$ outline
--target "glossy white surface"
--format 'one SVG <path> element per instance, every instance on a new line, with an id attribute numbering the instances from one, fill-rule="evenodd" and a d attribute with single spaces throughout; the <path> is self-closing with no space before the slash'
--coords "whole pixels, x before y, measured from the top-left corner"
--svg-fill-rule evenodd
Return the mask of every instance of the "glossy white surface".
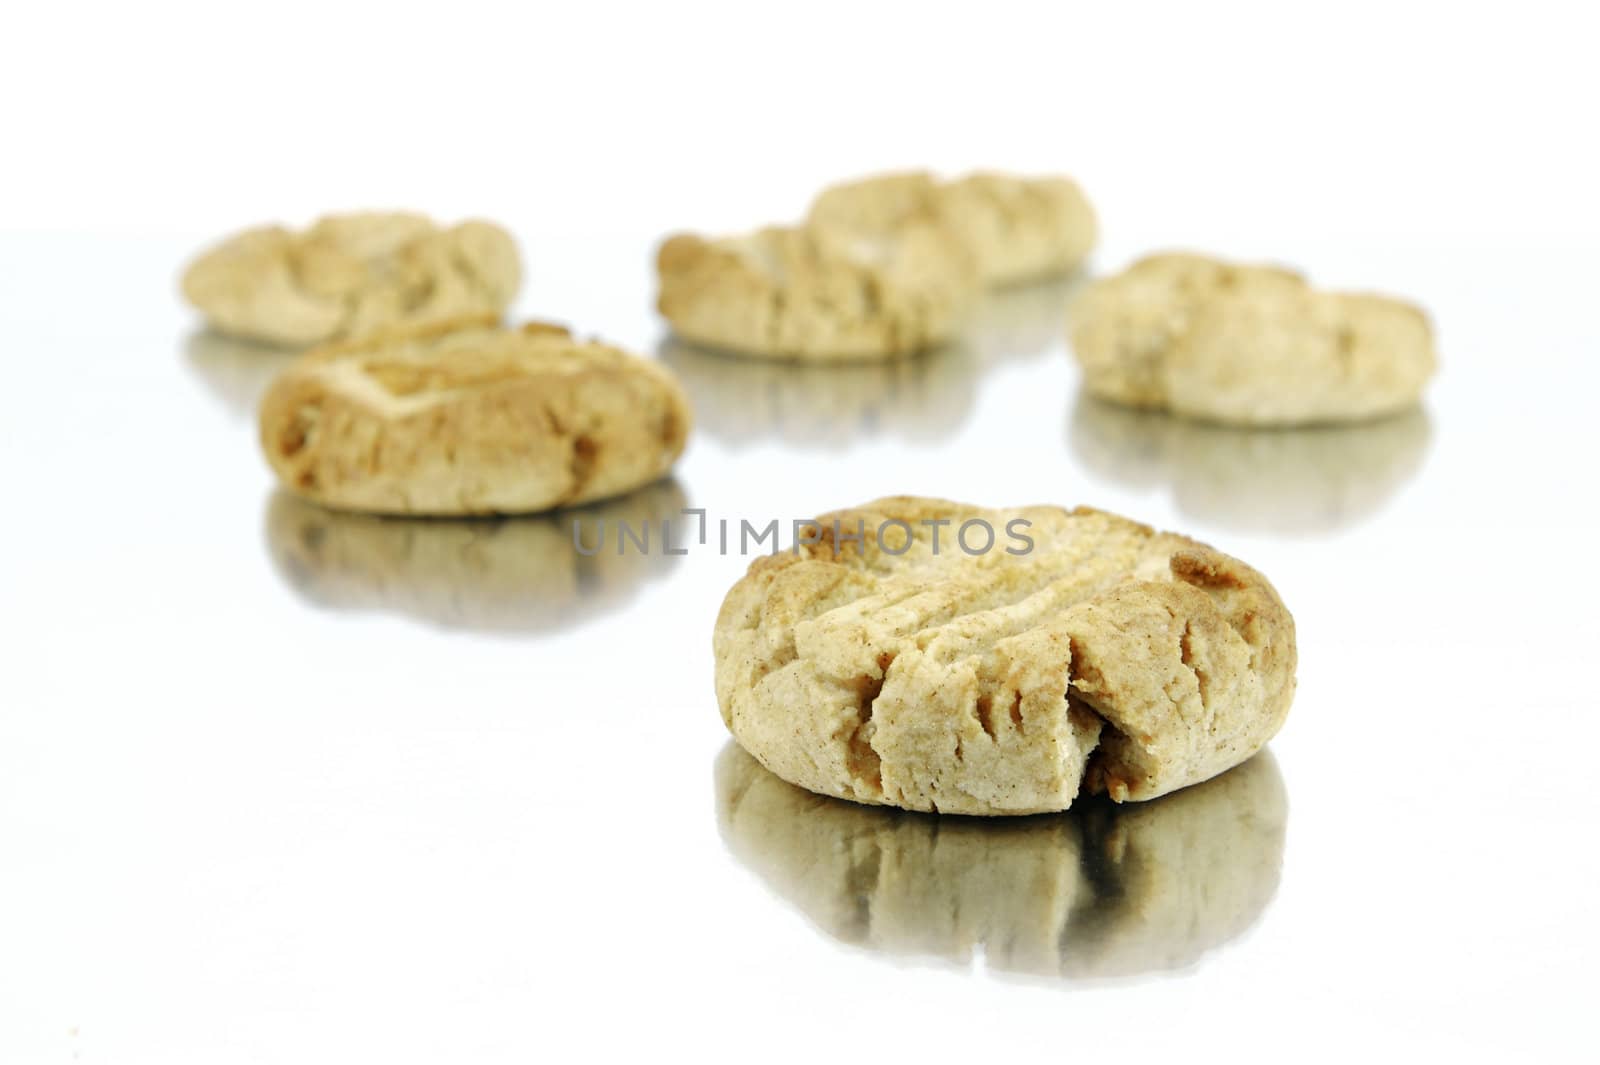
<path id="1" fill-rule="evenodd" d="M 778 56 L 670 27 L 634 27 L 593 98 L 558 95 L 599 54 L 602 17 L 552 36 L 492 32 L 464 9 L 454 27 L 401 26 L 395 48 L 440 37 L 432 106 L 410 80 L 378 129 L 460 113 L 475 136 L 532 129 L 479 174 L 351 132 L 350 162 L 311 178 L 279 152 L 253 166 L 238 130 L 218 124 L 214 156 L 196 132 L 235 104 L 327 149 L 347 120 L 298 80 L 275 105 L 262 85 L 295 36 L 283 25 L 149 58 L 147 83 L 106 53 L 103 75 L 151 105 L 146 152 L 109 118 L 106 144 L 130 173 L 86 210 L 82 144 L 45 145 L 91 102 L 71 93 L 24 127 L 61 180 L 28 169 L 0 217 L 0 319 L 8 349 L 0 440 L 0 1062 L 529 1061 L 614 1051 L 722 1060 L 1248 1060 L 1322 1053 L 1592 1056 L 1600 725 L 1593 674 L 1597 355 L 1592 160 L 1568 136 L 1549 165 L 1527 161 L 1592 93 L 1565 94 L 1575 34 L 1468 23 L 1452 48 L 1427 53 L 1431 22 L 1397 14 L 1375 37 L 1338 19 L 1246 76 L 1261 41 L 1243 15 L 1193 60 L 1194 25 L 1148 41 L 1161 77 L 1129 78 L 1142 16 L 1123 15 L 1112 48 L 1046 23 L 983 58 L 973 80 L 929 85 L 942 105 L 876 137 L 865 119 L 779 141 L 753 118 L 889 105 L 926 55 L 957 46 L 977 12 L 938 26 L 919 53 L 849 46 L 859 82 L 796 80 L 844 21 L 751 26 Z M 673 480 L 619 506 L 651 514 L 684 503 L 730 521 L 793 518 L 901 491 L 990 503 L 1087 502 L 1202 537 L 1271 576 L 1300 626 L 1300 695 L 1269 762 L 1184 801 L 996 828 L 811 807 L 769 784 L 744 790 L 711 693 L 710 622 L 745 560 L 715 555 L 579 562 L 549 518 L 472 528 L 361 523 L 279 500 L 253 440 L 252 402 L 282 357 L 202 335 L 175 295 L 176 270 L 218 228 L 367 199 L 505 218 L 532 263 L 518 308 L 663 357 L 690 389 L 699 424 Z M 674 348 L 652 312 L 651 247 L 667 228 L 779 217 L 822 179 L 905 159 L 1078 171 L 1106 215 L 1097 271 L 1174 242 L 1295 263 L 1319 281 L 1401 292 L 1430 309 L 1444 364 L 1420 414 L 1359 429 L 1261 435 L 1197 428 L 1081 402 L 1060 326 L 1068 285 L 1019 290 L 987 308 L 968 346 L 891 368 L 791 372 Z M 346 80 L 393 74 L 342 15 L 305 46 Z M 1122 126 L 1104 104 L 1054 140 L 1061 99 L 1093 102 L 1091 84 L 1123 86 Z M 642 151 L 662 192 L 640 200 L 623 167 Z M 1479 49 L 1505 41 L 1502 80 L 1479 87 Z M 753 140 L 736 147 L 704 132 L 730 113 Z M 549 98 L 562 98 L 555 144 L 534 135 Z M 767 96 L 730 89 L 759 68 L 773 78 Z M 1181 174 L 1151 169 L 1170 151 L 1196 164 Z M 573 138 L 584 128 L 606 136 L 588 159 Z M 198 120 L 168 107 L 189 85 Z M 1297 109 L 1322 122 L 1319 136 L 1287 121 Z"/>
<path id="2" fill-rule="evenodd" d="M 668 1034 L 725 1046 L 783 1036 L 781 1052 L 843 1044 L 976 1051 L 998 1030 L 1030 1046 L 1084 1025 L 1083 1045 L 1170 1048 L 1318 1038 L 1511 1045 L 1565 1040 L 1594 948 L 1593 518 L 1581 468 L 1594 453 L 1593 366 L 1571 313 L 1540 313 L 1524 301 L 1514 321 L 1494 296 L 1499 282 L 1422 253 L 1389 257 L 1386 281 L 1425 300 L 1440 321 L 1445 368 L 1421 415 L 1360 429 L 1263 437 L 1193 428 L 1092 406 L 1077 398 L 1059 334 L 1061 286 L 1014 294 L 973 347 L 912 364 L 820 374 L 727 362 L 668 348 L 699 409 L 699 428 L 674 480 L 617 506 L 624 513 L 670 511 L 680 498 L 716 518 L 790 518 L 896 491 L 994 502 L 1087 501 L 1204 537 L 1262 567 L 1297 614 L 1301 692 L 1273 751 L 1287 809 L 1279 838 L 1240 845 L 1237 862 L 1206 856 L 1227 845 L 1237 806 L 1215 814 L 1221 845 L 1180 816 L 1158 841 L 1195 832 L 1198 859 L 1178 842 L 1155 865 L 1186 893 L 1227 892 L 1229 869 L 1262 867 L 1241 914 L 1160 891 L 1123 917 L 1132 955 L 1099 960 L 1111 984 L 1008 975 L 1050 959 L 1033 890 L 1062 901 L 1079 851 L 1053 836 L 1046 845 L 994 843 L 993 886 L 958 881 L 917 902 L 889 889 L 867 916 L 844 922 L 828 891 L 837 870 L 785 850 L 785 831 L 731 815 L 714 765 L 726 744 L 710 687 L 709 627 L 722 593 L 745 563 L 698 548 L 686 557 L 579 561 L 550 518 L 465 529 L 362 522 L 277 498 L 256 452 L 249 404 L 278 357 L 199 336 L 166 289 L 187 242 L 27 238 L 7 241 L 4 273 L 18 300 L 3 467 L 9 496 L 0 718 L 0 1025 L 7 1060 L 275 1060 L 317 1054 L 416 1060 L 429 1056 L 511 1058 L 555 1040 L 647 1045 Z M 648 348 L 659 336 L 649 313 L 648 240 L 562 244 L 530 236 L 541 262 L 563 263 L 562 277 L 535 270 L 523 307 L 600 324 L 609 337 Z M 835 846 L 881 847 L 902 877 L 934 859 L 842 816 Z M 92 317 L 50 300 L 69 268 L 91 290 L 112 295 Z M 1574 263 L 1521 258 L 1556 312 Z"/>

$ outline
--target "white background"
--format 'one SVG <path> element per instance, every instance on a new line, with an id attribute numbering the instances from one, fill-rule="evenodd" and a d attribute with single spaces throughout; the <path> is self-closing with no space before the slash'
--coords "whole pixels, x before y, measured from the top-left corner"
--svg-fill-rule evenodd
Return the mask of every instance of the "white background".
<path id="1" fill-rule="evenodd" d="M 0 478 L 6 489 L 0 607 L 0 1062 L 519 1061 L 623 1049 L 717 1059 L 1065 1057 L 1202 1061 L 1315 1053 L 1593 1056 L 1598 710 L 1593 682 L 1597 339 L 1593 28 L 1582 5 L 1065 5 L 517 6 L 44 4 L 9 12 L 0 42 L 0 319 L 8 351 Z M 899 373 L 779 374 L 667 349 L 700 420 L 674 489 L 716 517 L 798 517 L 900 491 L 993 503 L 1088 502 L 1200 536 L 1271 575 L 1300 624 L 1301 694 L 1274 751 L 1289 809 L 1279 883 L 1250 928 L 1178 968 L 1104 981 L 1011 978 L 991 964 L 840 945 L 720 820 L 713 766 L 725 742 L 710 688 L 710 620 L 744 561 L 696 552 L 567 593 L 573 560 L 519 526 L 544 595 L 510 631 L 479 632 L 499 555 L 436 578 L 412 557 L 319 576 L 288 566 L 270 478 L 254 448 L 251 403 L 282 357 L 212 343 L 175 296 L 180 266 L 201 244 L 243 224 L 377 205 L 495 218 L 515 228 L 530 267 L 516 313 L 557 318 L 649 353 L 666 337 L 651 308 L 650 250 L 672 228 L 730 229 L 793 217 L 825 181 L 906 164 L 1071 172 L 1103 216 L 1096 272 L 1169 245 L 1295 263 L 1323 282 L 1400 292 L 1433 313 L 1443 366 L 1417 422 L 1332 439 L 1215 437 L 1084 409 L 1061 335 L 1061 286 L 1001 300 L 965 349 Z"/>

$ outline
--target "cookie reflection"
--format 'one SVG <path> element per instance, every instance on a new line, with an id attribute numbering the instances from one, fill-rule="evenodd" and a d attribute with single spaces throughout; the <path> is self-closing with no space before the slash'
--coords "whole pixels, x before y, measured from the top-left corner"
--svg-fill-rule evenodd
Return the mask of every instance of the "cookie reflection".
<path id="1" fill-rule="evenodd" d="M 408 519 L 331 511 L 278 490 L 271 498 L 266 517 L 266 537 L 277 571 L 296 592 L 315 605 L 342 611 L 374 611 L 403 615 L 444 628 L 496 632 L 533 632 L 562 627 L 622 605 L 646 581 L 661 574 L 680 558 L 661 551 L 661 522 L 673 525 L 672 543 L 683 545 L 689 533 L 682 511 L 687 499 L 676 481 L 667 479 L 611 501 L 534 517 L 466 519 Z M 646 522 L 652 526 L 649 552 L 638 551 L 630 540 L 621 554 L 616 550 L 618 522 L 637 530 Z M 573 521 L 580 522 L 585 553 L 574 544 Z M 598 551 L 600 523 L 604 522 L 604 543 Z"/>
<path id="2" fill-rule="evenodd" d="M 977 352 L 984 366 L 993 366 L 1002 362 L 1036 358 L 1056 348 L 1064 347 L 1068 307 L 1074 297 L 1088 283 L 1088 275 L 1080 271 L 1066 276 L 992 291 L 977 305 L 966 331 L 967 341 Z"/>
<path id="3" fill-rule="evenodd" d="M 775 439 L 797 447 L 842 448 L 869 436 L 889 435 L 911 442 L 933 443 L 953 435 L 964 425 L 972 410 L 976 387 L 983 371 L 1002 362 L 1035 357 L 1062 343 L 1066 306 L 1081 280 L 1074 278 L 1002 290 L 983 298 L 959 341 L 938 349 L 888 362 L 821 365 L 752 359 L 699 347 L 670 336 L 659 347 L 660 358 L 679 376 L 690 396 L 699 429 L 730 445 L 739 446 Z"/>
<path id="4" fill-rule="evenodd" d="M 1183 968 L 1245 931 L 1265 908 L 1277 889 L 1287 818 L 1287 800 L 1280 773 L 1268 752 L 1208 782 L 1150 802 L 1118 806 L 1103 800 L 1086 800 L 1067 814 L 999 820 L 933 816 L 862 806 L 814 795 L 783 782 L 731 742 L 716 761 L 716 794 L 721 833 L 732 853 L 830 935 L 851 944 L 892 955 L 933 957 L 968 965 L 981 952 L 989 969 L 1029 975 L 1086 979 L 1114 978 Z"/>
<path id="5" fill-rule="evenodd" d="M 1429 419 L 1421 409 L 1379 420 L 1355 425 L 1291 429 L 1246 429 L 1210 424 L 1117 406 L 1080 393 L 1071 417 L 1069 435 L 1074 452 L 1091 471 L 1132 489 L 1170 488 L 1181 514 L 1235 531 L 1298 535 L 1336 531 L 1376 513 L 1422 466 L 1432 432 Z"/>
<path id="6" fill-rule="evenodd" d="M 696 415 L 697 428 L 729 445 L 747 445 L 775 438 L 795 447 L 844 448 L 864 437 L 892 435 L 916 442 L 933 442 L 957 431 L 970 414 L 978 366 L 975 351 L 965 346 L 951 346 L 886 362 L 828 366 L 756 360 L 701 348 L 671 336 L 659 348 L 660 357 L 684 385 Z"/>
<path id="7" fill-rule="evenodd" d="M 297 355 L 296 351 L 247 341 L 203 329 L 191 333 L 184 347 L 188 367 L 230 411 L 242 417 L 254 418 L 261 397 L 272 380 Z"/>

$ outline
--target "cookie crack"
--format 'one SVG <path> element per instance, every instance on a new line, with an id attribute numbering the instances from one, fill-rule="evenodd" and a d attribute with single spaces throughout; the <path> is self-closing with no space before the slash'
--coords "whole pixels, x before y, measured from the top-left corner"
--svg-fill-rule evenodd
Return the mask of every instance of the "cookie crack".
<path id="1" fill-rule="evenodd" d="M 1192 644 L 1193 630 L 1192 622 L 1186 620 L 1179 642 L 1180 662 L 1192 673 L 1195 678 L 1201 704 L 1209 716 L 1211 715 L 1210 679 L 1206 670 L 1196 663 Z"/>
<path id="2" fill-rule="evenodd" d="M 883 790 L 881 757 L 871 743 L 875 732 L 874 717 L 877 701 L 881 695 L 895 657 L 893 652 L 879 653 L 876 663 L 878 667 L 877 674 L 863 674 L 846 682 L 846 686 L 853 691 L 855 698 L 855 716 L 853 724 L 845 740 L 845 762 L 847 771 L 853 781 L 873 795 L 881 795 Z"/>

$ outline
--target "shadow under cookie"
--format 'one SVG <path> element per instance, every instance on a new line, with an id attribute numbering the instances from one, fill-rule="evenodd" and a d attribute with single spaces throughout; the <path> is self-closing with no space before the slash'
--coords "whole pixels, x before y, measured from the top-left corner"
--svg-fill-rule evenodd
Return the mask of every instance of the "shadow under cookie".
<path id="1" fill-rule="evenodd" d="M 563 629 L 623 606 L 643 584 L 664 574 L 680 556 L 662 551 L 662 522 L 672 527 L 671 544 L 687 544 L 686 495 L 675 479 L 664 479 L 624 496 L 597 504 L 531 517 L 448 519 L 384 517 L 331 510 L 278 491 L 271 496 L 266 515 L 266 538 L 276 569 L 287 584 L 313 605 L 338 611 L 391 613 L 448 629 L 511 633 Z M 647 550 L 618 537 L 621 524 L 636 532 L 651 526 Z"/>
<path id="2" fill-rule="evenodd" d="M 1420 408 L 1371 422 L 1315 428 L 1253 429 L 1224 426 L 1115 405 L 1080 391 L 1070 417 L 1068 435 L 1074 453 L 1090 471 L 1128 489 L 1169 489 L 1181 514 L 1238 532 L 1301 535 L 1333 532 L 1373 516 L 1422 467 L 1432 434 L 1429 416 Z"/>
<path id="3" fill-rule="evenodd" d="M 185 360 L 188 368 L 235 415 L 254 420 L 261 398 L 274 377 L 296 358 L 299 351 L 241 339 L 204 328 L 191 332 L 185 343 Z"/>
<path id="4" fill-rule="evenodd" d="M 1280 773 L 1269 751 L 1209 781 L 1150 802 L 1117 805 L 1102 799 L 1086 800 L 1067 813 L 1003 821 L 910 813 L 818 796 L 783 782 L 730 741 L 715 762 L 715 792 L 720 831 L 731 853 L 825 932 L 840 941 L 891 956 L 933 958 L 968 966 L 981 954 L 988 969 L 1033 976 L 1086 980 L 1119 978 L 1184 968 L 1248 930 L 1277 890 L 1287 822 L 1287 796 Z"/>

